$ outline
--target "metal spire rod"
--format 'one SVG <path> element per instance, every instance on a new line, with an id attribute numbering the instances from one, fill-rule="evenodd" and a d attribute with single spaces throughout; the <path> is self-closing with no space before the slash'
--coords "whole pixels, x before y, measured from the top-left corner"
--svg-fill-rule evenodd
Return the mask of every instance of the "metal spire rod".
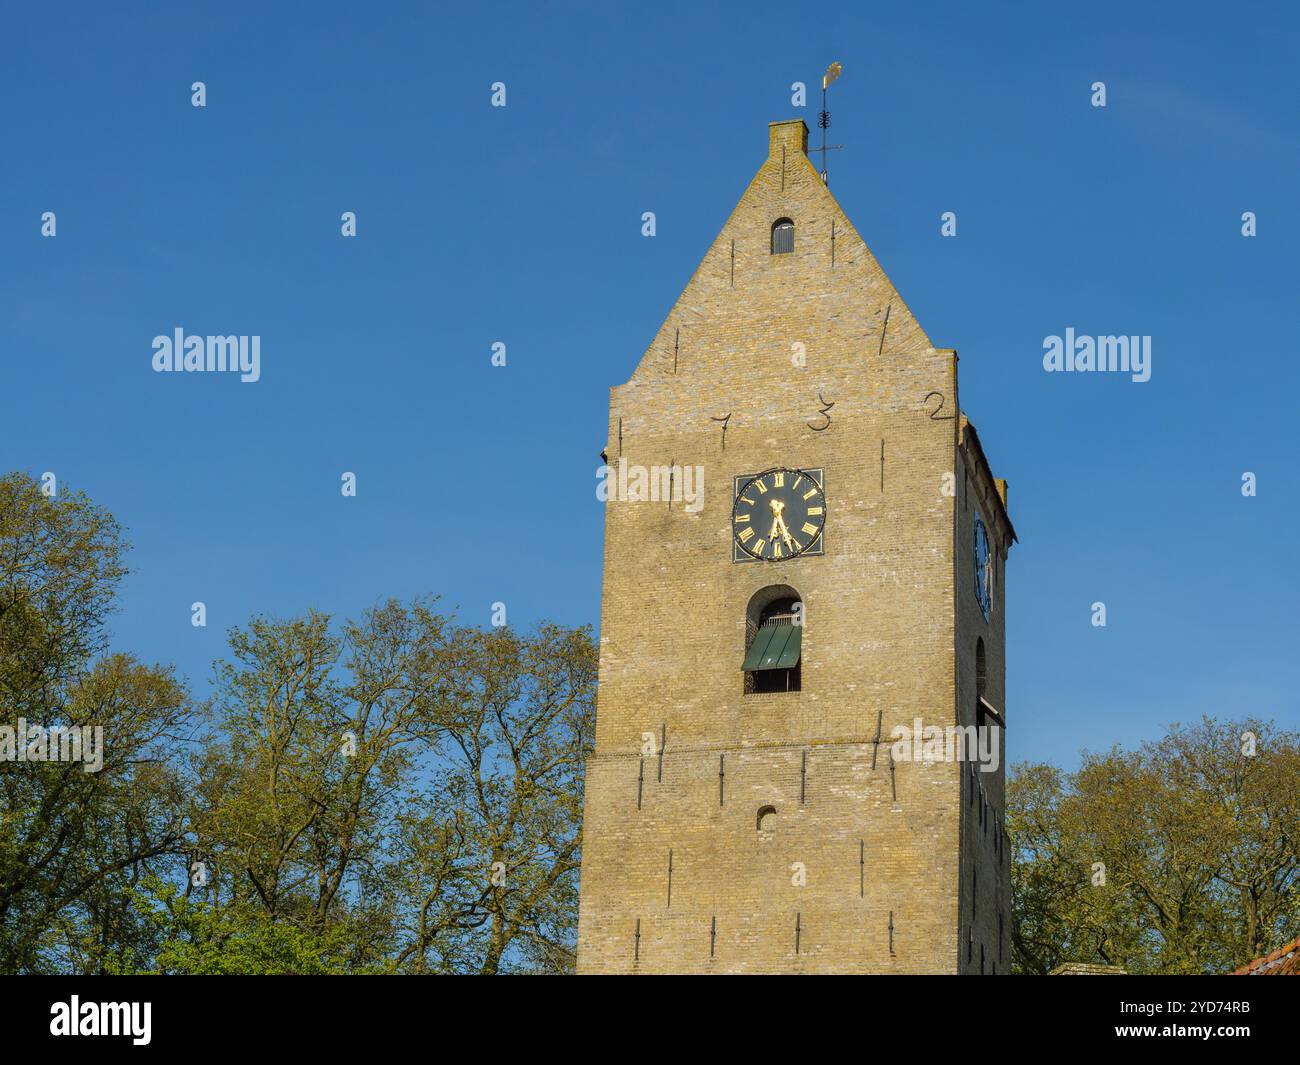
<path id="1" fill-rule="evenodd" d="M 830 84 L 838 78 L 842 69 L 841 64 L 834 62 L 828 67 L 823 79 L 822 96 L 822 109 L 818 120 L 822 131 L 821 145 L 822 165 L 821 176 L 824 184 L 828 184 L 828 176 L 826 154 L 828 150 L 827 141 L 827 133 L 830 123 L 830 114 L 827 107 L 827 90 Z"/>

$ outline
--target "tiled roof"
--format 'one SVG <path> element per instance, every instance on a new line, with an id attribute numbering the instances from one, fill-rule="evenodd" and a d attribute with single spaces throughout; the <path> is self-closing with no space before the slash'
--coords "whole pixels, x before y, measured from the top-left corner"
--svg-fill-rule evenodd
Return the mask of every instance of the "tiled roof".
<path id="1" fill-rule="evenodd" d="M 1300 975 L 1300 937 L 1266 955 L 1256 959 L 1233 971 L 1230 975 Z"/>

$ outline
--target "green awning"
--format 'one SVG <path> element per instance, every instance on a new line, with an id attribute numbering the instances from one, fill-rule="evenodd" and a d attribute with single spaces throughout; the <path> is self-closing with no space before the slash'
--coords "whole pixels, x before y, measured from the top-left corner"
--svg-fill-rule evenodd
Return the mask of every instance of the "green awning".
<path id="1" fill-rule="evenodd" d="M 775 668 L 785 669 L 792 668 L 799 663 L 801 654 L 801 642 L 802 626 L 794 625 L 789 625 L 790 634 L 781 652 Z"/>
<path id="2" fill-rule="evenodd" d="M 745 671 L 791 668 L 799 662 L 801 650 L 801 639 L 802 627 L 785 621 L 761 626 L 751 645 L 741 667 Z"/>
<path id="3" fill-rule="evenodd" d="M 760 668 L 760 664 L 766 656 L 770 644 L 776 633 L 776 625 L 760 627 L 745 657 L 742 667 L 743 671 L 752 671 Z"/>

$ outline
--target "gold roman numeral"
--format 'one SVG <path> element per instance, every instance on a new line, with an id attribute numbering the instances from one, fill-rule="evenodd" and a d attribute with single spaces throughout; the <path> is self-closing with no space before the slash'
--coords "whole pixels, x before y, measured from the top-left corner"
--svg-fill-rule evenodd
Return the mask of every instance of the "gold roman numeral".
<path id="1" fill-rule="evenodd" d="M 778 472 L 773 475 L 773 488 L 779 488 L 784 487 L 784 472 Z"/>
<path id="2" fill-rule="evenodd" d="M 823 514 L 823 507 L 809 507 L 806 512 L 810 516 L 819 516 Z"/>
<path id="3" fill-rule="evenodd" d="M 752 527 L 747 527 L 740 532 L 738 538 L 742 544 L 746 542 L 755 535 Z M 763 543 L 760 539 L 759 544 Z"/>
<path id="4" fill-rule="evenodd" d="M 751 521 L 752 515 L 748 514 L 739 515 L 734 518 L 734 522 L 737 524 L 746 523 Z"/>
<path id="5" fill-rule="evenodd" d="M 817 527 L 810 522 L 806 522 L 802 527 L 801 531 L 811 536 L 816 534 L 818 531 Z"/>

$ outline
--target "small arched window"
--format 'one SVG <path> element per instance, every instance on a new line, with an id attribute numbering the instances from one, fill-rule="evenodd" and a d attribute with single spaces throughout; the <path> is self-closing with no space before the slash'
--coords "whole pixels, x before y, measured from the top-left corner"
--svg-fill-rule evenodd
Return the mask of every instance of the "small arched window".
<path id="1" fill-rule="evenodd" d="M 776 807 L 769 805 L 765 805 L 757 810 L 756 823 L 756 827 L 758 831 L 771 831 L 775 826 Z"/>
<path id="2" fill-rule="evenodd" d="M 745 677 L 745 694 L 801 691 L 801 652 L 804 606 L 796 590 L 790 586 L 774 585 L 760 590 L 751 599 L 746 610 L 746 654 L 742 667 Z"/>
<path id="3" fill-rule="evenodd" d="M 741 667 L 745 672 L 745 695 L 760 692 L 797 692 L 800 688 L 800 661 L 803 651 L 803 603 L 799 593 L 787 584 L 772 584 L 755 592 L 745 611 L 745 661 Z"/>
<path id="4" fill-rule="evenodd" d="M 780 218 L 773 224 L 771 236 L 771 250 L 772 254 L 792 253 L 794 249 L 794 222 L 787 218 Z"/>

